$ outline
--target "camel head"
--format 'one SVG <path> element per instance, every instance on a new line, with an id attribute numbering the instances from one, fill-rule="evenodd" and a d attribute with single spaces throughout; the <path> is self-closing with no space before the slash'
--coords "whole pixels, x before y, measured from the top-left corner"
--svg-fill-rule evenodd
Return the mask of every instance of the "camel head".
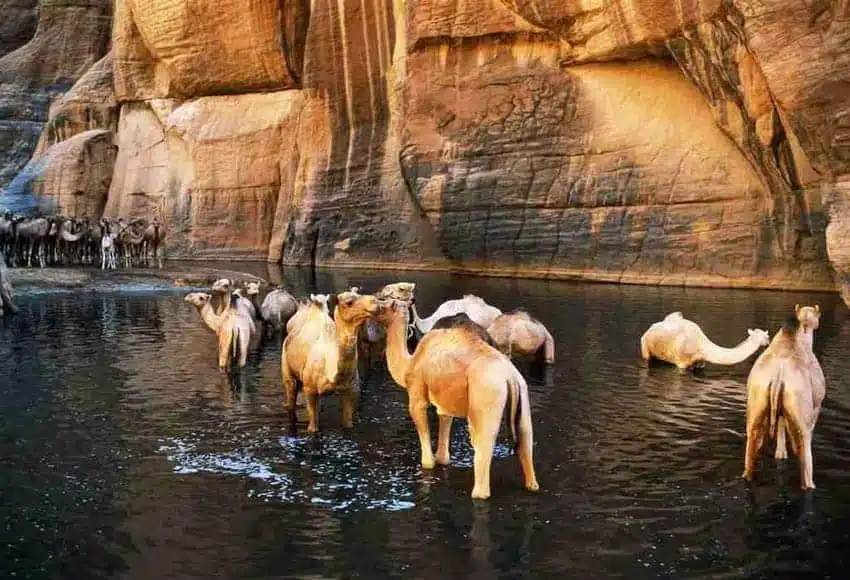
<path id="1" fill-rule="evenodd" d="M 378 291 L 375 295 L 379 300 L 397 300 L 411 304 L 414 303 L 414 295 L 415 283 L 400 282 L 386 285 Z"/>
<path id="2" fill-rule="evenodd" d="M 358 292 L 348 291 L 337 295 L 337 304 L 334 313 L 336 319 L 337 314 L 341 320 L 349 324 L 357 324 L 374 317 L 378 313 L 379 307 L 378 299 L 373 295 L 360 295 Z"/>
<path id="3" fill-rule="evenodd" d="M 391 299 L 385 299 L 380 301 L 378 311 L 374 319 L 379 323 L 385 326 L 389 326 L 395 319 L 400 318 L 407 321 L 408 315 L 408 303 L 403 300 Z"/>
<path id="4" fill-rule="evenodd" d="M 211 299 L 211 295 L 207 293 L 201 292 L 194 292 L 188 294 L 184 297 L 184 301 L 191 304 L 195 306 L 199 309 L 203 308 Z"/>
<path id="5" fill-rule="evenodd" d="M 244 286 L 246 295 L 250 297 L 250 296 L 254 296 L 259 295 L 260 291 L 260 282 L 245 282 Z"/>
<path id="6" fill-rule="evenodd" d="M 819 327 L 820 311 L 819 305 L 801 307 L 798 303 L 795 306 L 795 312 L 797 319 L 804 328 L 814 330 Z"/>
<path id="7" fill-rule="evenodd" d="M 226 278 L 222 278 L 215 281 L 212 285 L 211 290 L 218 293 L 229 293 L 233 285 L 230 279 Z"/>
<path id="8" fill-rule="evenodd" d="M 770 342 L 770 337 L 768 332 L 764 330 L 760 329 L 748 329 L 748 336 L 757 340 L 760 346 L 767 346 Z"/>

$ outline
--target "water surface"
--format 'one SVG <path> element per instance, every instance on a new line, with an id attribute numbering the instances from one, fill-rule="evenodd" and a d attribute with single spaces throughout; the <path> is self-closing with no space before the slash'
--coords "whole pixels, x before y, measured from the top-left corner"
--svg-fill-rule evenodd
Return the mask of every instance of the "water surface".
<path id="1" fill-rule="evenodd" d="M 525 362 L 517 364 L 530 381 L 540 494 L 524 492 L 518 463 L 504 428 L 492 467 L 492 499 L 487 502 L 471 502 L 472 458 L 464 421 L 456 421 L 452 438 L 453 466 L 424 473 L 418 466 L 418 443 L 406 407 L 406 396 L 379 365 L 366 381 L 354 430 L 340 428 L 338 400 L 331 396 L 322 403 L 321 434 L 307 437 L 302 408 L 300 429 L 291 433 L 283 414 L 277 342 L 264 345 L 237 381 L 228 381 L 217 372 L 215 339 L 179 292 L 148 287 L 19 296 L 20 315 L 0 324 L 0 390 L 4 396 L 0 412 L 0 576 L 20 578 L 377 578 L 515 578 L 576 577 L 681 578 L 838 577 L 847 564 L 850 396 L 848 389 L 850 319 L 835 297 L 771 292 L 669 289 L 393 273 L 354 274 L 287 271 L 284 278 L 298 292 L 340 290 L 354 284 L 373 290 L 387 281 L 414 280 L 420 313 L 429 314 L 443 300 L 472 291 L 506 310 L 522 305 L 546 323 L 555 337 L 558 361 L 546 373 Z M 734 367 L 708 367 L 702 376 L 684 375 L 669 367 L 644 368 L 638 356 L 638 339 L 647 326 L 673 310 L 682 310 L 720 344 L 735 345 L 754 326 L 774 332 L 796 303 L 818 302 L 825 312 L 814 344 L 828 380 L 827 400 L 814 438 L 816 492 L 800 494 L 795 461 L 779 466 L 765 454 L 752 488 L 741 483 L 746 377 L 754 358 Z"/>

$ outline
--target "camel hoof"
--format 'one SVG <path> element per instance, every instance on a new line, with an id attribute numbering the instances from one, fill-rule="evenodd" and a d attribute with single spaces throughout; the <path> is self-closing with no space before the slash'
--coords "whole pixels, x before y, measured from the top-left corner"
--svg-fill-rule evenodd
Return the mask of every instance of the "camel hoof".
<path id="1" fill-rule="evenodd" d="M 307 431 L 309 432 L 307 433 L 317 433 L 319 430 L 317 426 L 310 424 L 312 425 L 308 425 Z"/>
<path id="2" fill-rule="evenodd" d="M 470 497 L 474 500 L 485 500 L 489 499 L 490 495 L 489 491 L 484 491 L 473 489 Z"/>
<path id="3" fill-rule="evenodd" d="M 437 456 L 435 461 L 441 465 L 447 466 L 451 464 L 450 456 L 446 455 L 445 457 L 438 455 Z"/>
<path id="4" fill-rule="evenodd" d="M 816 487 L 814 483 L 809 484 L 811 485 L 802 484 L 801 486 L 801 490 L 805 492 L 807 491 L 814 490 Z"/>
<path id="5" fill-rule="evenodd" d="M 775 455 L 775 459 L 778 460 L 787 460 L 788 456 L 787 452 L 781 452 L 777 451 Z"/>
<path id="6" fill-rule="evenodd" d="M 435 463 L 433 459 L 429 460 L 431 461 L 426 460 L 422 460 L 421 464 L 422 468 L 426 470 L 430 470 L 434 469 L 435 465 Z"/>
<path id="7" fill-rule="evenodd" d="M 535 480 L 530 484 L 526 484 L 526 490 L 530 491 L 531 492 L 535 492 L 539 491 L 539 485 L 537 481 Z"/>
<path id="8" fill-rule="evenodd" d="M 741 476 L 741 478 L 751 483 L 753 476 L 752 472 L 744 471 Z"/>

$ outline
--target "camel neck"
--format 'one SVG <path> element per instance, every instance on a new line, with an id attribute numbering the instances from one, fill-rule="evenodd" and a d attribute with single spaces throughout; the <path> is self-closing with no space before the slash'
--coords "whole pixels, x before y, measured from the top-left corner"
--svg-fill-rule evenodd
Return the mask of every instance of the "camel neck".
<path id="1" fill-rule="evenodd" d="M 356 371 L 357 353 L 357 334 L 362 321 L 353 323 L 349 323 L 343 320 L 339 314 L 338 309 L 334 309 L 334 322 L 336 339 L 338 347 L 338 355 L 336 368 L 334 373 L 335 377 L 334 382 L 339 382 L 347 375 L 352 374 Z"/>
<path id="2" fill-rule="evenodd" d="M 214 331 L 217 331 L 220 327 L 227 313 L 228 309 L 226 307 L 221 313 L 216 314 L 212 306 L 211 301 L 207 301 L 199 310 L 200 315 L 207 326 Z"/>
<path id="3" fill-rule="evenodd" d="M 797 332 L 797 337 L 798 341 L 807 346 L 809 350 L 813 350 L 813 337 L 814 331 L 811 327 L 801 326 Z"/>
<path id="4" fill-rule="evenodd" d="M 402 311 L 403 312 L 393 318 L 387 328 L 387 341 L 386 356 L 388 369 L 394 381 L 399 384 L 402 388 L 407 388 L 405 380 L 411 357 L 407 349 L 407 319 L 406 312 Z"/>
<path id="5" fill-rule="evenodd" d="M 419 317 L 415 304 L 411 304 L 411 310 L 413 314 L 414 322 L 414 326 L 423 334 L 427 333 L 433 325 L 433 322 L 429 319 L 423 319 Z"/>
<path id="6" fill-rule="evenodd" d="M 713 364 L 726 365 L 733 365 L 742 362 L 751 356 L 759 347 L 759 341 L 753 337 L 749 337 L 733 348 L 721 347 L 706 339 L 706 344 L 704 348 L 704 356 L 706 361 Z"/>

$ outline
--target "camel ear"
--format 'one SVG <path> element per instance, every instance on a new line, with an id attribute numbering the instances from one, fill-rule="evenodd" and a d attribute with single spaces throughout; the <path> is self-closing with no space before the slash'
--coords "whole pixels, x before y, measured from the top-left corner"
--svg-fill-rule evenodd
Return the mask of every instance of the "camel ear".
<path id="1" fill-rule="evenodd" d="M 820 308 L 818 304 L 816 304 L 815 306 L 814 304 L 814 309 L 817 314 L 820 314 Z"/>
<path id="2" fill-rule="evenodd" d="M 798 314 L 799 314 L 800 308 L 801 308 L 799 304 L 795 304 L 795 313 Z"/>

